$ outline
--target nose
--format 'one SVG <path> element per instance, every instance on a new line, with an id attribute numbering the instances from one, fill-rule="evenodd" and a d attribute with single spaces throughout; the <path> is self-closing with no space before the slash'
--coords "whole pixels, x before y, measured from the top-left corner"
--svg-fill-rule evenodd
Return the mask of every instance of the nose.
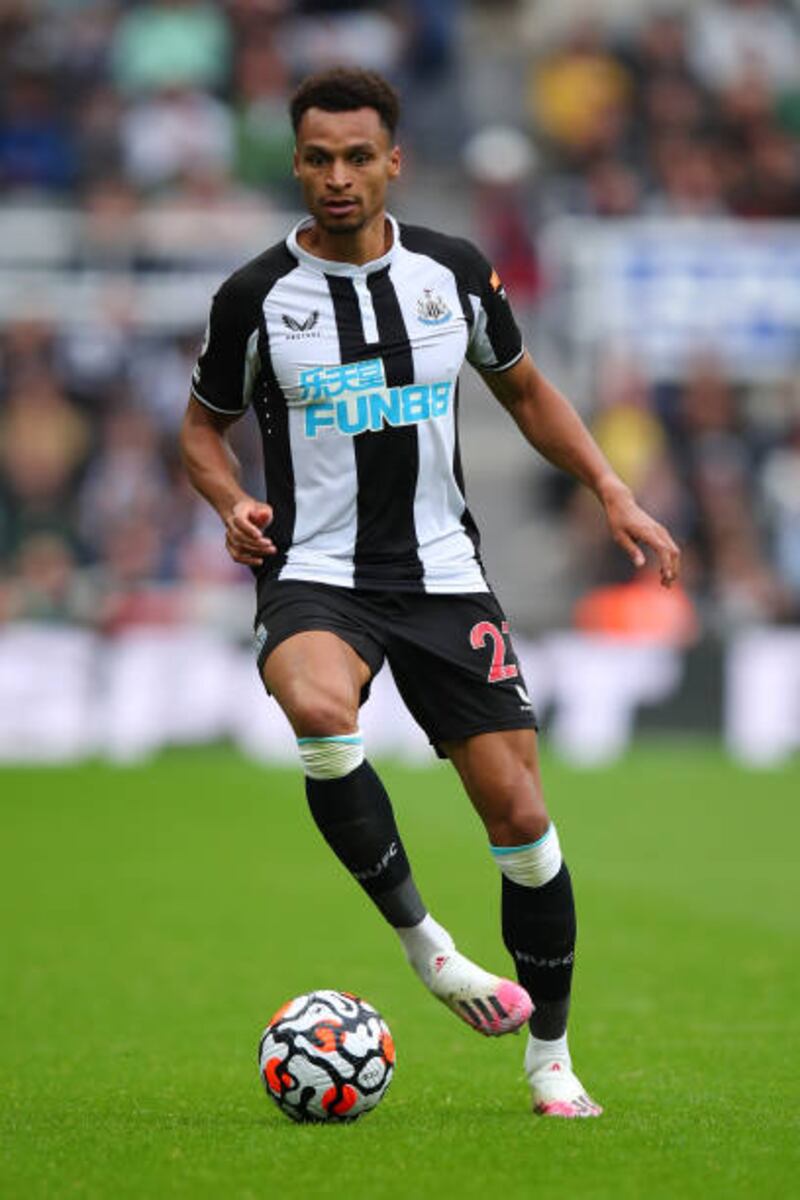
<path id="1" fill-rule="evenodd" d="M 328 176 L 328 181 L 329 185 L 337 190 L 347 187 L 350 182 L 347 165 L 344 161 L 335 158 L 331 164 Z"/>

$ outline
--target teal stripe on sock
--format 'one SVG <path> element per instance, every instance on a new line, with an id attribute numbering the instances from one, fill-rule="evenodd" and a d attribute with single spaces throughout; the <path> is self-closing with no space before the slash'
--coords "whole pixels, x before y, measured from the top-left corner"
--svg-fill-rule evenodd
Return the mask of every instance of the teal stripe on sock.
<path id="1" fill-rule="evenodd" d="M 522 851 L 533 849 L 541 845 L 551 834 L 553 827 L 552 822 L 543 835 L 538 839 L 531 843 L 515 846 L 502 847 L 490 846 L 490 849 L 493 856 L 500 857 Z"/>
<path id="2" fill-rule="evenodd" d="M 360 744 L 363 740 L 360 735 L 336 735 L 338 736 L 315 737 L 305 737 L 297 739 L 298 745 L 313 743 L 331 743 Z"/>

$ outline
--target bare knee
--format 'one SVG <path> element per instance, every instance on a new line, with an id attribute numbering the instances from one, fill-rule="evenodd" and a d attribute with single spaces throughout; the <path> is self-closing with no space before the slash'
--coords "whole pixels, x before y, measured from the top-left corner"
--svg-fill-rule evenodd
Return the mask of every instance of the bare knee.
<path id="1" fill-rule="evenodd" d="M 371 675 L 369 668 L 350 646 L 335 635 L 325 631 L 305 631 L 296 634 L 280 643 L 267 658 L 262 669 L 264 683 L 285 713 L 298 737 L 327 737 L 350 733 L 357 729 L 361 690 Z"/>
<path id="2" fill-rule="evenodd" d="M 535 736 L 532 731 L 524 730 L 482 735 L 460 742 L 446 744 L 446 749 L 486 829 L 490 842 L 496 846 L 525 845 L 537 840 L 546 832 L 550 822 L 542 793 Z"/>
<path id="3" fill-rule="evenodd" d="M 496 781 L 491 792 L 491 801 L 481 814 L 491 843 L 496 846 L 511 846 L 528 844 L 537 840 L 546 832 L 550 822 L 539 781 L 523 763 L 516 763 Z"/>
<path id="4" fill-rule="evenodd" d="M 358 724 L 358 698 L 350 694 L 349 689 L 313 686 L 301 681 L 288 685 L 277 698 L 297 737 L 327 737 L 354 732 Z"/>

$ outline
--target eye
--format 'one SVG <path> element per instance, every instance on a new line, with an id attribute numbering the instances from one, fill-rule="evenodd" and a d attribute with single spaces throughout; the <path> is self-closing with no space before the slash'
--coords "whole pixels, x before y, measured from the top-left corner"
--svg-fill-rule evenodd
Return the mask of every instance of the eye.
<path id="1" fill-rule="evenodd" d="M 363 166 L 370 162 L 372 157 L 370 153 L 366 151 L 357 151 L 352 156 L 351 161 L 358 166 Z"/>

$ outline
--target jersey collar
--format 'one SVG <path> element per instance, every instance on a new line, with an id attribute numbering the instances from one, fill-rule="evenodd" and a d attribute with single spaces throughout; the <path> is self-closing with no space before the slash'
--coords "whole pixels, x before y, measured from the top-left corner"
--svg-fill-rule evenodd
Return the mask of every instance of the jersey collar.
<path id="1" fill-rule="evenodd" d="M 355 264 L 347 262 L 325 260 L 306 251 L 298 242 L 298 232 L 312 224 L 313 218 L 307 217 L 297 223 L 286 238 L 286 244 L 289 251 L 298 261 L 322 273 L 350 277 L 370 274 L 384 268 L 390 264 L 399 245 L 399 226 L 394 217 L 387 213 L 386 217 L 390 224 L 392 232 L 392 244 L 383 256 L 362 264 Z"/>

